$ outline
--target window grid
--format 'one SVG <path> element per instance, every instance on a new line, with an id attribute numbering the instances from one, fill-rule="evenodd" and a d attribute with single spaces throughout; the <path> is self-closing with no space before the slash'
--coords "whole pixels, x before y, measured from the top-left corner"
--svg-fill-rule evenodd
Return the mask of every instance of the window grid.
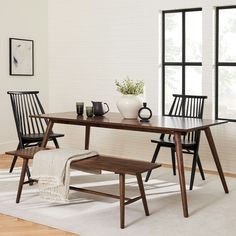
<path id="1" fill-rule="evenodd" d="M 162 113 L 163 115 L 167 115 L 167 111 L 165 111 L 165 70 L 166 66 L 178 66 L 182 67 L 182 94 L 185 95 L 185 74 L 186 66 L 202 66 L 202 62 L 186 62 L 186 24 L 185 20 L 186 12 L 201 11 L 202 11 L 202 8 L 193 8 L 191 9 L 183 9 L 173 10 L 163 11 L 162 14 Z M 165 15 L 171 13 L 181 13 L 182 15 L 182 61 L 180 62 L 166 62 L 165 59 Z"/>
<path id="2" fill-rule="evenodd" d="M 236 66 L 236 61 L 234 62 L 220 62 L 219 59 L 219 27 L 220 19 L 219 14 L 220 10 L 229 9 L 236 9 L 236 5 L 232 5 L 234 6 L 230 6 L 216 7 L 216 21 L 215 28 L 216 26 L 215 33 L 216 31 L 215 38 L 215 82 L 215 98 L 215 119 L 220 119 L 218 120 L 227 119 L 231 121 L 236 121 L 236 117 L 235 119 L 231 119 L 220 117 L 219 116 L 219 68 L 225 66 Z"/>

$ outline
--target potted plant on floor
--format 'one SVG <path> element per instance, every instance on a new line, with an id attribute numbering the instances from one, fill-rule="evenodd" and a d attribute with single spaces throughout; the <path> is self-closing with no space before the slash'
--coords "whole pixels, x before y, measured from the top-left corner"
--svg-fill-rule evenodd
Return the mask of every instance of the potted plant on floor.
<path id="1" fill-rule="evenodd" d="M 117 107 L 122 116 L 127 119 L 135 119 L 137 118 L 139 109 L 142 107 L 142 102 L 140 97 L 138 96 L 144 93 L 144 83 L 142 80 L 136 81 L 134 81 L 127 77 L 127 79 L 126 79 L 121 82 L 115 81 L 115 85 L 116 85 L 118 91 L 123 95 L 117 102 Z"/>

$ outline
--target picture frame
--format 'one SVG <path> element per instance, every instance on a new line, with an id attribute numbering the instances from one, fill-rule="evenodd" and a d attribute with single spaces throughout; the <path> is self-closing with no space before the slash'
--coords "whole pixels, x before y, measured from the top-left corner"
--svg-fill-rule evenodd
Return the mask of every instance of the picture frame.
<path id="1" fill-rule="evenodd" d="M 29 39 L 9 38 L 9 60 L 10 58 L 9 65 L 9 74 L 13 76 L 33 76 L 34 74 L 34 41 Z"/>

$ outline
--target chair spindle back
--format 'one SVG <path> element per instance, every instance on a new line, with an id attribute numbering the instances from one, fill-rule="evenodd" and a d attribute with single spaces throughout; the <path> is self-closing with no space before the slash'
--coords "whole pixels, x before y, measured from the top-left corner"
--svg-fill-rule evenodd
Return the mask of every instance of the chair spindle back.
<path id="1" fill-rule="evenodd" d="M 169 116 L 181 117 L 192 118 L 197 118 L 201 119 L 203 117 L 204 103 L 207 96 L 189 95 L 185 95 L 173 94 L 174 99 L 168 115 Z M 190 132 L 185 135 L 183 139 L 185 140 L 192 141 L 196 141 L 199 137 L 200 139 L 200 132 L 196 131 L 192 132 Z M 171 135 L 169 135 L 169 140 L 171 137 Z"/>
<path id="2" fill-rule="evenodd" d="M 14 115 L 14 117 L 17 129 L 18 135 L 35 134 L 45 133 L 45 128 L 47 124 L 47 121 L 43 119 L 30 117 L 32 115 L 36 115 L 43 114 L 45 113 L 43 108 L 38 97 L 38 95 L 39 91 L 10 91 L 6 92 L 10 95 L 11 102 Z"/>

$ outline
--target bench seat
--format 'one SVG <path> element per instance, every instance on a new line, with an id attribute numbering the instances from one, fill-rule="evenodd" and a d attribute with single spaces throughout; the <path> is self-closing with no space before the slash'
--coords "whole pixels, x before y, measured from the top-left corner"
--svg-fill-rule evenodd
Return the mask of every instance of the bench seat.
<path id="1" fill-rule="evenodd" d="M 71 168 L 79 170 L 97 170 L 101 171 L 103 170 L 113 172 L 116 174 L 119 174 L 119 188 L 120 192 L 119 196 L 111 194 L 95 191 L 89 189 L 79 188 L 70 185 L 70 189 L 83 192 L 115 198 L 120 200 L 120 227 L 124 229 L 125 223 L 125 205 L 127 205 L 142 199 L 143 204 L 145 213 L 148 217 L 149 213 L 141 174 L 148 171 L 152 170 L 161 166 L 160 164 L 152 163 L 144 161 L 128 159 L 108 156 L 100 155 L 92 157 L 75 161 L 71 163 Z M 13 151 L 6 152 L 6 154 L 16 156 L 23 158 L 23 162 L 21 174 L 17 194 L 16 203 L 19 203 L 22 190 L 24 184 L 29 183 L 35 180 L 24 181 L 26 170 L 27 172 L 28 160 L 33 158 L 34 154 L 38 151 L 45 150 L 44 148 L 34 147 L 26 149 L 21 149 Z M 139 189 L 140 193 L 140 196 L 133 198 L 125 198 L 125 174 L 136 176 Z"/>

